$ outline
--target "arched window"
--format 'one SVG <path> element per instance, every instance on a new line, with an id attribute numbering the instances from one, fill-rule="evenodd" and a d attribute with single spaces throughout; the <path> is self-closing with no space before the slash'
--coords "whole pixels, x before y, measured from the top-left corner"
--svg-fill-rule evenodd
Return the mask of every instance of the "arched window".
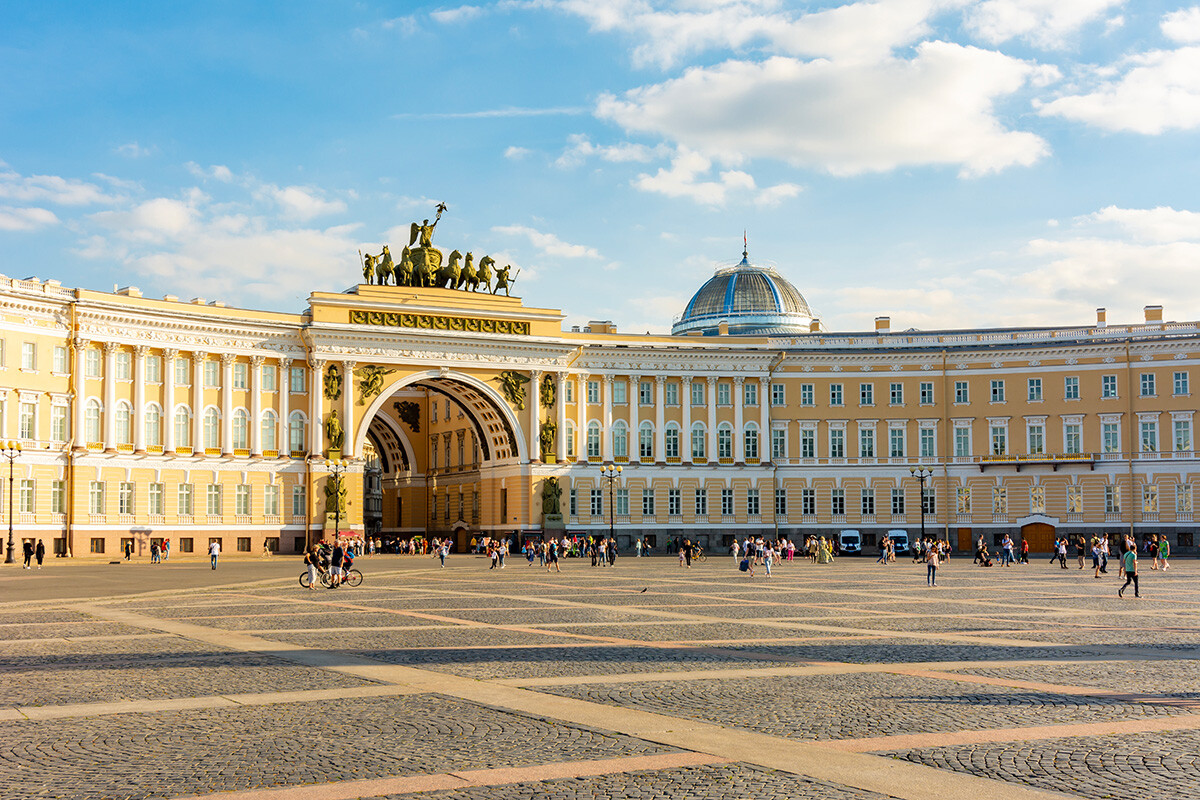
<path id="1" fill-rule="evenodd" d="M 211 407 L 204 412 L 203 421 L 203 447 L 207 449 L 220 449 L 220 415 L 218 409 Z"/>
<path id="2" fill-rule="evenodd" d="M 639 457 L 644 460 L 651 459 L 654 457 L 653 448 L 654 432 L 652 424 L 648 421 L 643 421 L 639 427 Z"/>
<path id="3" fill-rule="evenodd" d="M 588 458 L 599 458 L 601 455 L 601 436 L 599 423 L 593 421 L 588 424 L 587 429 L 586 453 Z"/>
<path id="4" fill-rule="evenodd" d="M 260 431 L 261 433 L 261 444 L 263 449 L 273 451 L 277 450 L 277 416 L 273 410 L 269 409 L 263 412 Z"/>
<path id="5" fill-rule="evenodd" d="M 176 447 L 186 447 L 190 446 L 191 421 L 191 413 L 189 407 L 180 405 L 176 408 L 174 414 L 174 423 L 175 443 Z"/>
<path id="6" fill-rule="evenodd" d="M 628 458 L 628 430 L 625 422 L 617 420 L 614 424 L 612 429 L 613 445 L 613 453 L 616 458 Z"/>
<path id="7" fill-rule="evenodd" d="M 672 422 L 667 424 L 664 433 L 665 458 L 680 459 L 680 429 L 676 423 Z"/>
<path id="8" fill-rule="evenodd" d="M 132 445 L 131 416 L 131 409 L 128 403 L 122 401 L 117 404 L 115 411 L 115 432 L 116 444 L 121 445 Z"/>
<path id="9" fill-rule="evenodd" d="M 693 459 L 701 459 L 706 458 L 706 432 L 703 424 L 696 422 L 691 429 L 691 454 Z"/>
<path id="10" fill-rule="evenodd" d="M 249 448 L 249 421 L 248 414 L 244 409 L 238 408 L 234 413 L 232 421 L 233 447 L 236 450 L 245 450 Z"/>
<path id="11" fill-rule="evenodd" d="M 86 443 L 99 443 L 101 440 L 101 405 L 98 399 L 92 398 L 87 401 L 85 410 L 84 428 Z"/>
<path id="12" fill-rule="evenodd" d="M 718 426 L 717 437 L 718 458 L 732 458 L 732 427 L 728 422 L 723 422 Z"/>
<path id="13" fill-rule="evenodd" d="M 745 426 L 744 435 L 744 457 L 747 459 L 759 459 L 759 430 L 757 425 L 751 422 Z"/>
<path id="14" fill-rule="evenodd" d="M 575 426 L 572 422 L 568 420 L 565 427 L 565 437 L 566 455 L 570 458 L 576 456 L 575 435 Z"/>
<path id="15" fill-rule="evenodd" d="M 153 403 L 145 407 L 144 416 L 144 433 L 145 445 L 148 447 L 158 447 L 162 445 L 161 413 L 159 407 Z"/>
<path id="16" fill-rule="evenodd" d="M 302 412 L 294 411 L 289 415 L 289 448 L 291 452 L 302 452 L 305 448 L 304 444 L 305 440 L 307 423 L 305 417 Z"/>

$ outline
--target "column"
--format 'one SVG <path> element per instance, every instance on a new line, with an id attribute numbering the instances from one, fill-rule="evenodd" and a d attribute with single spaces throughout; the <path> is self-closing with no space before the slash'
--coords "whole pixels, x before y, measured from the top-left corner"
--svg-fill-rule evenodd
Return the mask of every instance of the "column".
<path id="1" fill-rule="evenodd" d="M 562 372 L 555 373 L 556 385 L 556 423 L 557 427 L 556 458 L 559 463 L 565 462 L 566 458 L 566 409 L 565 394 L 566 374 Z"/>
<path id="2" fill-rule="evenodd" d="M 576 453 L 577 462 L 587 462 L 587 439 L 586 435 L 587 415 L 587 384 L 589 376 L 587 373 L 580 373 L 577 377 L 578 382 L 576 399 L 577 403 L 577 430 Z"/>
<path id="3" fill-rule="evenodd" d="M 661 375 L 654 376 L 655 384 L 655 460 L 659 463 L 665 463 L 665 389 L 666 375 Z"/>
<path id="4" fill-rule="evenodd" d="M 733 380 L 734 428 L 734 457 L 735 463 L 745 463 L 745 456 L 744 447 L 745 439 L 743 431 L 743 404 L 744 396 L 743 392 L 744 376 L 735 376 Z M 760 448 L 761 450 L 763 432 L 760 431 Z"/>
<path id="5" fill-rule="evenodd" d="M 111 342 L 106 342 L 103 347 L 105 359 L 104 368 L 104 419 L 103 438 L 106 450 L 115 450 L 117 444 L 115 440 L 115 421 L 116 389 L 115 358 L 119 347 L 117 343 Z"/>
<path id="6" fill-rule="evenodd" d="M 627 396 L 628 408 L 627 423 L 629 431 L 629 453 L 631 463 L 640 461 L 640 434 L 638 428 L 640 421 L 640 376 L 631 374 L 628 378 Z"/>
<path id="7" fill-rule="evenodd" d="M 145 404 L 145 358 L 149 348 L 145 346 L 137 346 L 135 350 L 134 369 L 134 407 L 131 422 L 135 453 L 145 453 L 145 426 L 144 422 Z"/>
<path id="8" fill-rule="evenodd" d="M 282 457 L 290 457 L 291 450 L 289 417 L 290 413 L 290 378 L 291 358 L 280 358 L 278 368 L 279 372 L 276 383 L 279 407 L 278 411 L 280 428 L 277 432 L 277 440 L 278 450 Z"/>
<path id="9" fill-rule="evenodd" d="M 163 411 L 164 437 L 164 453 L 175 453 L 176 445 L 174 422 L 175 389 L 174 380 L 174 363 L 179 351 L 172 349 L 163 349 L 162 354 L 162 375 L 164 391 Z"/>
<path id="10" fill-rule="evenodd" d="M 353 371 L 357 362 L 347 360 L 342 362 L 343 388 L 342 396 L 343 402 L 343 408 L 341 413 L 343 432 L 343 446 L 342 451 L 344 459 L 355 457 L 354 447 L 355 435 L 354 425 L 353 386 Z"/>
<path id="11" fill-rule="evenodd" d="M 613 458 L 612 435 L 612 390 L 614 378 L 612 375 L 605 375 L 603 379 L 602 415 L 601 425 L 602 447 L 603 460 L 610 463 Z"/>
<path id="12" fill-rule="evenodd" d="M 203 381 L 203 375 L 204 363 L 208 356 L 208 352 L 194 351 L 192 355 L 193 361 L 192 398 L 193 428 L 193 439 L 192 443 L 194 455 L 203 455 L 205 451 L 203 433 L 204 390 Z"/>
<path id="13" fill-rule="evenodd" d="M 257 355 L 250 358 L 250 393 L 251 399 L 250 442 L 251 457 L 261 457 L 262 453 L 261 421 L 262 415 L 261 388 L 261 371 L 265 358 Z"/>
<path id="14" fill-rule="evenodd" d="M 706 443 L 705 450 L 709 463 L 717 463 L 716 447 L 717 435 L 716 428 L 717 422 L 716 387 L 718 380 L 716 376 L 708 376 L 706 380 L 707 384 L 706 390 L 707 422 L 708 431 L 706 435 Z"/>
<path id="15" fill-rule="evenodd" d="M 323 402 L 323 388 L 322 375 L 325 361 L 313 358 L 309 363 L 309 370 L 307 386 L 310 404 L 310 438 L 309 451 L 311 457 L 324 457 Z"/>
<path id="16" fill-rule="evenodd" d="M 681 420 L 680 451 L 682 463 L 691 463 L 691 440 L 690 436 L 691 418 L 691 387 L 692 381 L 691 377 L 685 376 L 681 380 Z"/>
<path id="17" fill-rule="evenodd" d="M 530 419 L 529 441 L 530 463 L 541 462 L 540 433 L 540 383 L 542 372 L 537 370 L 531 370 L 530 374 L 531 378 L 528 391 Z"/>
<path id="18" fill-rule="evenodd" d="M 232 426 L 233 415 L 232 398 L 232 374 L 235 355 L 226 353 L 219 356 L 222 367 L 221 374 L 221 448 L 222 454 L 228 456 L 234 454 Z"/>
<path id="19" fill-rule="evenodd" d="M 73 435 L 76 449 L 86 449 L 88 443 L 85 434 L 85 409 L 86 405 L 85 378 L 85 350 L 90 341 L 80 338 L 75 338 L 72 343 L 75 349 L 75 373 L 74 422 Z"/>
<path id="20" fill-rule="evenodd" d="M 759 391 L 760 413 L 760 461 L 764 462 L 770 460 L 770 449 L 766 450 L 767 455 L 763 455 L 764 447 L 771 448 L 770 435 L 771 415 L 770 380 L 768 376 L 763 376 L 758 379 L 760 383 Z"/>

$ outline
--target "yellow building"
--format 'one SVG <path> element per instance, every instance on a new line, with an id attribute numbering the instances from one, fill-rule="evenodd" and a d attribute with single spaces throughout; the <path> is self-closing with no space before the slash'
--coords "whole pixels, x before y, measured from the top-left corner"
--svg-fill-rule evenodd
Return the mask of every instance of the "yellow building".
<path id="1" fill-rule="evenodd" d="M 658 546 L 680 534 L 717 548 L 741 532 L 798 536 L 858 528 L 869 546 L 886 529 L 922 529 L 966 548 L 975 536 L 1026 535 L 1035 550 L 1046 550 L 1055 534 L 1166 533 L 1177 552 L 1194 546 L 1193 502 L 1200 474 L 1194 448 L 1190 370 L 1200 356 L 1198 323 L 1164 322 L 1161 307 L 1148 306 L 1142 323 L 1092 326 L 896 332 L 882 316 L 872 332 L 825 331 L 787 280 L 744 259 L 701 286 L 668 336 L 626 334 L 607 321 L 564 331 L 562 313 L 479 291 L 361 285 L 342 293 L 313 293 L 303 315 L 252 311 L 201 300 L 148 299 L 132 288 L 109 294 L 33 280 L 0 279 L 0 440 L 19 442 L 12 485 L 3 475 L 3 527 L 12 490 L 16 540 L 42 539 L 50 553 L 115 558 L 127 540 L 144 556 L 153 540 L 170 538 L 174 553 L 202 552 L 217 538 L 226 552 L 296 551 L 334 529 L 389 539 L 453 534 L 461 548 L 474 534 L 541 535 L 546 479 L 559 480 L 563 520 L 549 529 L 585 533 L 615 531 L 622 545 L 642 535 Z M 328 458 L 346 460 L 343 513 Z M 924 515 L 914 468 L 928 470 Z M 608 462 L 623 468 L 611 487 L 599 473 Z"/>

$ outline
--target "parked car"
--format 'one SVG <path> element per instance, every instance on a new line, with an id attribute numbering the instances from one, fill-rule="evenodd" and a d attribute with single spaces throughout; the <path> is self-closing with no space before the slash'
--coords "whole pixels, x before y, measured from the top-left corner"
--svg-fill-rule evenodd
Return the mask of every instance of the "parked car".
<path id="1" fill-rule="evenodd" d="M 887 535 L 894 544 L 894 551 L 897 555 L 906 554 L 909 550 L 909 538 L 907 532 L 901 529 L 893 529 L 887 531 Z"/>
<path id="2" fill-rule="evenodd" d="M 840 546 L 840 553 L 848 555 L 862 555 L 862 542 L 859 530 L 847 529 L 839 532 L 837 539 Z"/>

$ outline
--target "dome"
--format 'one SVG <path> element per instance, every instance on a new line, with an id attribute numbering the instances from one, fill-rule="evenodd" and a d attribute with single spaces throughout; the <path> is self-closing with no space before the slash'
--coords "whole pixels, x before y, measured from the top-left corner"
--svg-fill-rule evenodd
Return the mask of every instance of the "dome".
<path id="1" fill-rule="evenodd" d="M 791 335 L 809 332 L 813 315 L 805 299 L 793 285 L 771 268 L 750 263 L 747 252 L 743 252 L 743 260 L 735 266 L 722 268 L 697 291 L 671 329 L 674 336 L 698 331 L 704 335 L 717 335 L 721 323 L 728 323 L 728 334 L 753 335 Z"/>

